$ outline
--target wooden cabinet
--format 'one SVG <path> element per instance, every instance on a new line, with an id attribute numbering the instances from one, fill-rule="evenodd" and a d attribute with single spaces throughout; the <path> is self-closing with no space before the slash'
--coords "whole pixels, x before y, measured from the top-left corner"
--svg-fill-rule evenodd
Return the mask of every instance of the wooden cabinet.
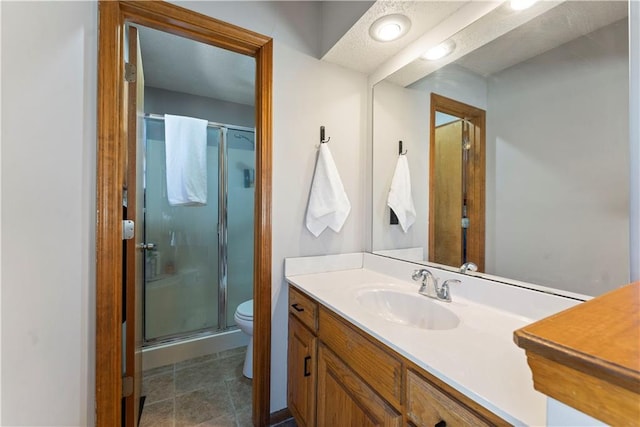
<path id="1" fill-rule="evenodd" d="M 400 426 L 402 422 L 402 415 L 386 402 L 366 383 L 354 372 L 324 344 L 320 344 L 318 356 L 318 405 L 317 420 L 319 426 Z"/>
<path id="2" fill-rule="evenodd" d="M 314 301 L 297 290 L 290 288 L 289 293 L 289 334 L 288 357 L 288 390 L 287 395 L 288 405 L 299 426 L 311 427 L 316 425 L 315 419 L 316 409 L 316 383 L 317 339 L 315 335 L 317 328 L 317 314 L 318 304 Z"/>
<path id="3" fill-rule="evenodd" d="M 424 426 L 434 426 L 438 425 L 450 427 L 481 426 L 489 426 L 491 424 L 478 416 L 462 404 L 449 396 L 434 385 L 412 370 L 408 370 L 407 375 L 407 418 L 417 425 Z"/>
<path id="4" fill-rule="evenodd" d="M 288 375 L 288 391 L 287 395 L 289 408 L 300 426 L 315 426 L 316 392 L 316 358 L 317 338 L 294 316 L 290 314 L 289 319 Z"/>
<path id="5" fill-rule="evenodd" d="M 428 373 L 396 352 L 301 292 L 290 286 L 289 295 L 288 399 L 289 408 L 300 426 L 332 427 L 337 426 L 399 426 L 404 425 L 427 426 L 470 426 L 509 425 L 500 418 Z"/>
<path id="6" fill-rule="evenodd" d="M 319 311 L 319 338 L 323 342 L 361 377 L 368 383 L 385 399 L 397 407 L 401 405 L 402 364 L 394 355 L 384 350 L 380 344 L 376 343 L 345 321 L 323 307 Z"/>

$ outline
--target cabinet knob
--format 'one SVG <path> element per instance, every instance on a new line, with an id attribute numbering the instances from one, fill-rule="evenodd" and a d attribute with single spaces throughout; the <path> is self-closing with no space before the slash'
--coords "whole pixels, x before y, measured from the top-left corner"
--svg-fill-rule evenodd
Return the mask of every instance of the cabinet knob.
<path id="1" fill-rule="evenodd" d="M 446 427 L 446 421 L 442 420 L 440 421 L 433 426 L 435 427 Z"/>
<path id="2" fill-rule="evenodd" d="M 298 312 L 303 312 L 304 310 L 304 308 L 299 306 L 299 303 L 294 303 L 296 304 L 292 304 L 292 308 L 293 308 Z"/>

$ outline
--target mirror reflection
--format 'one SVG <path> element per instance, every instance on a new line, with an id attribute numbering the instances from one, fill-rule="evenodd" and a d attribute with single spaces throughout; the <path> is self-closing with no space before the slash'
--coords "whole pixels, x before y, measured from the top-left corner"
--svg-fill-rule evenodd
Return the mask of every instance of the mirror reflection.
<path id="1" fill-rule="evenodd" d="M 459 269 L 465 261 L 477 264 L 481 273 L 491 278 L 525 282 L 587 295 L 597 295 L 629 281 L 628 227 L 629 153 L 628 122 L 628 65 L 627 2 L 563 2 L 494 40 L 451 61 L 418 59 L 374 86 L 373 109 L 373 209 L 372 252 L 413 261 L 432 262 Z M 406 231 L 394 222 L 387 200 L 401 139 L 405 148 L 416 220 Z M 473 124 L 473 115 L 440 106 L 436 100 L 445 100 L 486 112 L 486 125 Z M 475 254 L 469 248 L 473 231 L 477 233 Z M 450 146 L 441 141 L 441 133 L 449 133 Z M 472 190 L 468 178 L 475 177 L 478 188 Z M 480 170 L 471 168 L 471 162 L 484 163 Z M 440 118 L 440 113 L 449 114 L 449 121 Z M 476 219 L 470 217 L 471 208 L 476 209 Z M 448 159 L 444 147 L 454 151 Z M 457 43 L 466 36 L 462 30 Z"/>

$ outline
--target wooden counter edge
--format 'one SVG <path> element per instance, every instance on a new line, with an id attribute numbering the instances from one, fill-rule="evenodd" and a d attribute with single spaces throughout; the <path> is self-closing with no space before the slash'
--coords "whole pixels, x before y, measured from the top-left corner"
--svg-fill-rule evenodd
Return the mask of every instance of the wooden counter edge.
<path id="1" fill-rule="evenodd" d="M 531 369 L 535 389 L 555 399 L 609 424 L 616 425 L 633 425 L 640 417 L 640 370 L 627 367 L 612 360 L 606 360 L 548 338 L 541 334 L 531 333 L 529 329 L 544 324 L 557 323 L 569 314 L 574 314 L 598 303 L 599 296 L 588 302 L 561 312 L 514 331 L 514 342 L 526 352 L 528 363 Z M 601 296 L 610 298 L 617 290 L 621 293 L 632 289 L 635 293 L 640 286 L 640 282 L 636 282 Z M 630 300 L 628 304 L 638 305 L 639 301 Z"/>

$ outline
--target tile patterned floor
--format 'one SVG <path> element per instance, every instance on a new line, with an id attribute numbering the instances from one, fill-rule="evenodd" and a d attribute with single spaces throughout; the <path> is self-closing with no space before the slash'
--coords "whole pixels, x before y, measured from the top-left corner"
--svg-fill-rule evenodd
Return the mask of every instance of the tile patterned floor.
<path id="1" fill-rule="evenodd" d="M 140 427 L 240 427 L 251 426 L 251 381 L 242 376 L 242 369 L 246 348 L 243 347 L 145 371 L 143 377 L 143 393 L 146 397 Z"/>

